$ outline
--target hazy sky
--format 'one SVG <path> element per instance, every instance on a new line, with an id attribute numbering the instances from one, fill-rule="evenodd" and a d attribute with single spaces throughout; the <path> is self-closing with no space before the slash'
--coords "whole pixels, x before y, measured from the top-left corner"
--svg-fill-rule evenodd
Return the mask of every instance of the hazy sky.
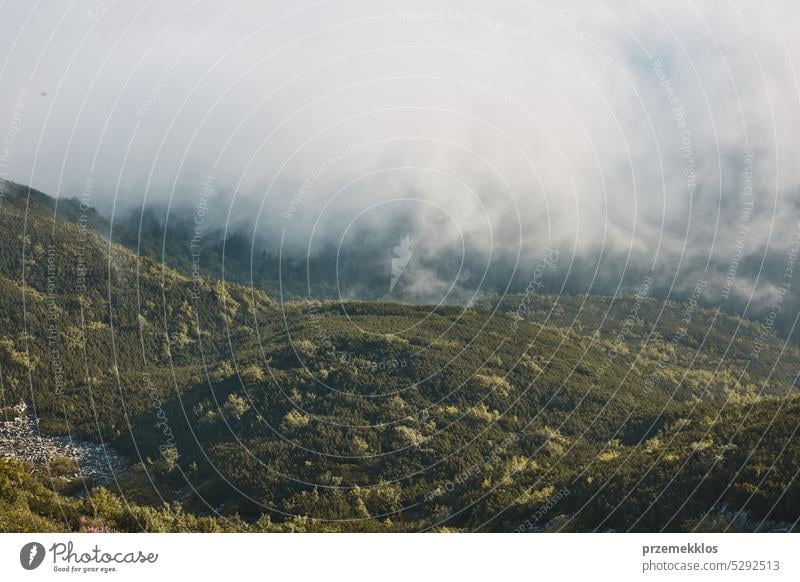
<path id="1" fill-rule="evenodd" d="M 793 0 L 670 2 L 385 1 L 251 2 L 6 0 L 0 4 L 0 134 L 5 134 L 0 175 L 56 195 L 79 196 L 91 178 L 93 203 L 106 212 L 160 199 L 197 205 L 211 183 L 219 201 L 235 199 L 232 215 L 258 216 L 259 228 L 302 244 L 312 232 L 335 241 L 354 228 L 377 228 L 399 215 L 414 215 L 428 245 L 454 246 L 465 240 L 482 249 L 532 249 L 548 244 L 568 252 L 605 248 L 646 261 L 667 256 L 713 257 L 724 263 L 743 245 L 746 253 L 787 249 L 797 230 L 800 125 L 799 42 L 800 3 Z"/>

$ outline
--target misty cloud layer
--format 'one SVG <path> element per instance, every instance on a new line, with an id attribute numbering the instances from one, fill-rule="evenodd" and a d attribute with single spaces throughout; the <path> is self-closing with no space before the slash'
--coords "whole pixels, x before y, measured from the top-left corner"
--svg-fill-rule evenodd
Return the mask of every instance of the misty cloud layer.
<path id="1" fill-rule="evenodd" d="M 495 281 L 527 278 L 547 249 L 559 249 L 561 273 L 585 264 L 586 291 L 597 272 L 608 290 L 628 270 L 664 269 L 663 285 L 686 289 L 702 276 L 720 293 L 769 304 L 774 296 L 798 230 L 800 90 L 797 74 L 800 50 L 795 29 L 800 12 L 797 2 L 462 2 L 236 2 L 225 6 L 209 1 L 147 4 L 116 0 L 32 3 L 12 0 L 0 8 L 0 132 L 6 135 L 0 175 L 60 197 L 81 196 L 91 184 L 91 202 L 109 216 L 154 203 L 171 213 L 199 208 L 206 229 L 243 229 L 277 254 L 332 253 L 345 263 L 372 257 L 385 263 L 402 235 L 413 236 L 417 262 L 409 261 L 410 288 L 446 290 L 455 281 L 480 286 L 487 271 Z M 601 255 L 614 262 L 613 271 L 597 269 Z M 770 273 L 754 285 L 764 264 Z"/>

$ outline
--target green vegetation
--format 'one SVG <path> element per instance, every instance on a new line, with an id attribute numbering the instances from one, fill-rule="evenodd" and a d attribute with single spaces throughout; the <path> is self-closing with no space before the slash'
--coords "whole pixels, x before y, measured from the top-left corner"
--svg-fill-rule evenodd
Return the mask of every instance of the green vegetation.
<path id="1" fill-rule="evenodd" d="M 10 188 L 0 215 L 0 366 L 3 410 L 25 399 L 38 413 L 41 430 L 106 442 L 136 462 L 132 470 L 82 499 L 69 494 L 80 488 L 63 482 L 72 467 L 62 458 L 32 473 L 15 460 L 0 460 L 0 531 L 432 531 L 625 530 L 747 530 L 792 525 L 800 514 L 800 445 L 794 435 L 800 421 L 800 398 L 794 385 L 800 354 L 752 323 L 724 313 L 632 295 L 614 298 L 533 296 L 486 300 L 474 308 L 415 306 L 391 303 L 297 301 L 279 305 L 262 292 L 233 283 L 191 278 L 96 235 L 74 208 L 54 221 L 51 200 L 22 188 Z M 525 319 L 517 321 L 518 305 L 526 300 Z"/>

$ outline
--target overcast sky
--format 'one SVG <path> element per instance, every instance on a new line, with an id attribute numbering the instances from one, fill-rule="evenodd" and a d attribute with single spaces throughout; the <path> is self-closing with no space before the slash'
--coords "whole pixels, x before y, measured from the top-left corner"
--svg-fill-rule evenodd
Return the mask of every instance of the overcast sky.
<path id="1" fill-rule="evenodd" d="M 79 196 L 91 179 L 93 203 L 106 213 L 155 200 L 197 205 L 212 182 L 217 198 L 258 217 L 259 227 L 302 244 L 313 230 L 336 241 L 350 228 L 378 227 L 399 214 L 414 215 L 429 244 L 451 246 L 466 240 L 487 250 L 557 246 L 567 252 L 608 248 L 646 261 L 663 256 L 727 259 L 743 244 L 747 253 L 787 249 L 796 231 L 800 171 L 799 3 L 793 0 L 670 2 L 384 1 L 284 1 L 252 2 L 6 0 L 0 4 L 0 133 L 5 135 L 0 175 L 59 196 Z"/>

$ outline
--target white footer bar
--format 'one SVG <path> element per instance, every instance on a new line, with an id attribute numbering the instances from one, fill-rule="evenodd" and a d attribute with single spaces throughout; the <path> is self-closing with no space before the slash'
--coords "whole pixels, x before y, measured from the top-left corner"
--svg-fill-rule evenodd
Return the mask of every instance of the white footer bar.
<path id="1" fill-rule="evenodd" d="M 436 580 L 559 580 L 563 579 L 612 580 L 800 580 L 800 537 L 791 534 L 344 534 L 0 534 L 0 571 L 4 580 L 88 579 L 116 580 L 164 580 L 171 576 L 226 580 L 244 580 L 243 575 L 265 580 L 383 581 Z"/>

